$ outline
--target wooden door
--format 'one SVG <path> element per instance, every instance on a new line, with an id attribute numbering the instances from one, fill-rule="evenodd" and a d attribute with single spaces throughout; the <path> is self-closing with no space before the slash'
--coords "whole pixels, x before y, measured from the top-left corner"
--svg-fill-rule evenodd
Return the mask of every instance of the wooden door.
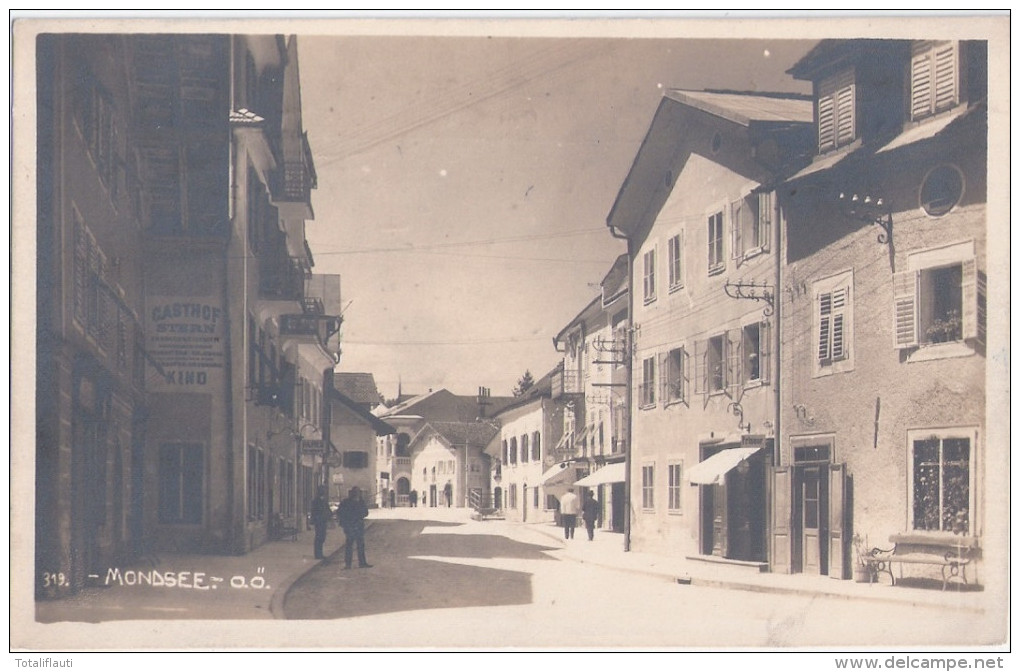
<path id="1" fill-rule="evenodd" d="M 849 544 L 847 538 L 847 475 L 846 464 L 830 464 L 828 478 L 828 557 L 829 561 L 828 574 L 831 578 L 844 579 L 849 579 Z"/>
<path id="2" fill-rule="evenodd" d="M 800 527 L 802 536 L 801 553 L 801 566 L 804 573 L 818 574 L 822 572 L 822 556 L 821 552 L 822 530 L 822 499 L 821 480 L 823 475 L 819 467 L 804 467 L 802 477 L 799 484 L 800 516 Z"/>
<path id="3" fill-rule="evenodd" d="M 788 574 L 792 572 L 792 468 L 788 466 L 778 466 L 771 469 L 771 476 L 769 480 L 770 523 L 770 539 L 769 560 L 772 572 Z"/>

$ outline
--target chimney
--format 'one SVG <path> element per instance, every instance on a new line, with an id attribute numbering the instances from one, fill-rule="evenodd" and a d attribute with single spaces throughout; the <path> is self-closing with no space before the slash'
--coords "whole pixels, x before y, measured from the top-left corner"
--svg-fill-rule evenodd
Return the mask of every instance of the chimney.
<path id="1" fill-rule="evenodd" d="M 478 387 L 477 403 L 479 408 L 478 413 L 479 420 L 487 417 L 487 412 L 486 408 L 489 404 L 490 389 L 485 387 Z"/>

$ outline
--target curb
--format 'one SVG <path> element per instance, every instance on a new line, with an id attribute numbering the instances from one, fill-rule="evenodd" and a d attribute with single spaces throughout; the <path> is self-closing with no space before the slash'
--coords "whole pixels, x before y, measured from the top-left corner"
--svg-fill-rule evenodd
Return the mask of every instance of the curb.
<path id="1" fill-rule="evenodd" d="M 740 590 L 749 592 L 808 597 L 823 597 L 850 601 L 857 600 L 904 605 L 913 607 L 944 608 L 947 605 L 916 599 L 910 595 L 897 596 L 889 595 L 860 595 L 841 592 L 749 582 L 739 580 L 679 575 L 671 572 L 637 567 L 626 567 L 596 559 L 581 557 L 569 550 L 567 556 L 573 561 L 632 574 L 641 575 L 662 579 L 680 585 L 689 585 L 730 590 Z M 955 605 L 952 609 L 978 614 L 985 613 L 985 608 L 968 605 Z M 532 528 L 544 535 L 559 542 L 563 549 L 571 548 L 549 530 L 537 526 Z"/>
<path id="2" fill-rule="evenodd" d="M 283 610 L 286 598 L 294 584 L 316 568 L 339 561 L 336 557 L 344 550 L 344 544 L 342 544 L 324 559 L 305 568 L 301 568 L 282 581 L 274 591 L 271 600 L 269 610 L 273 618 L 277 620 L 287 620 Z M 366 520 L 365 533 L 372 527 L 372 521 Z"/>

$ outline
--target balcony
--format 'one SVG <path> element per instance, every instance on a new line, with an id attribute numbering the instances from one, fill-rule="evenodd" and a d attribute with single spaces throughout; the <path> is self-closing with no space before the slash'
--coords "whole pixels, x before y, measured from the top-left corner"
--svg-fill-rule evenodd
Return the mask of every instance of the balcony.
<path id="1" fill-rule="evenodd" d="M 265 299 L 279 300 L 302 301 L 304 294 L 305 272 L 300 260 L 290 257 L 266 256 L 261 261 L 260 286 L 260 296 Z"/>
<path id="2" fill-rule="evenodd" d="M 552 396 L 554 399 L 564 395 L 573 394 L 583 394 L 583 381 L 579 371 L 557 371 L 553 376 L 551 381 L 552 389 Z"/>

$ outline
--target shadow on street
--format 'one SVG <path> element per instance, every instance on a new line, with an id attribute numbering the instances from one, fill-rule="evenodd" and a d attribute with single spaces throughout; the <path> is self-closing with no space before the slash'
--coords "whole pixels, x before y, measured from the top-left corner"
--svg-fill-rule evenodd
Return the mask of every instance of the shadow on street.
<path id="1" fill-rule="evenodd" d="M 458 527 L 458 524 L 415 521 L 374 521 L 366 534 L 367 556 L 372 568 L 343 570 L 343 550 L 338 551 L 328 562 L 315 568 L 292 586 L 284 601 L 284 614 L 287 619 L 326 619 L 425 609 L 528 604 L 532 602 L 531 575 L 525 572 L 443 562 L 419 557 L 428 556 L 455 558 L 526 560 L 555 560 L 544 553 L 555 547 L 518 542 L 498 535 L 472 534 L 422 533 L 426 527 Z"/>

